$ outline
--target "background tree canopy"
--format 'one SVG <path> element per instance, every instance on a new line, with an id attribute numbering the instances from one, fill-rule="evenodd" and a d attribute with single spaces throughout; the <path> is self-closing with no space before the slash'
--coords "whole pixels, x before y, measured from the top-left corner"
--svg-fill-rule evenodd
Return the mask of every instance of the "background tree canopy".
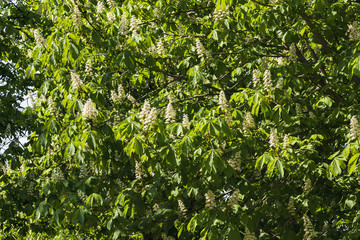
<path id="1" fill-rule="evenodd" d="M 130 0 L 62 0 L 22 1 L 4 0 L 0 6 L 1 88 L 6 90 L 1 93 L 0 138 L 9 140 L 8 125 L 14 134 L 27 130 L 30 135 L 25 148 L 15 145 L 1 154 L 0 185 L 0 236 L 5 239 L 35 238 L 46 239 L 261 239 L 358 239 L 360 235 L 360 179 L 358 167 L 360 130 L 359 124 L 360 62 L 359 4 L 355 1 L 305 0 L 173 0 L 140 1 Z M 14 103 L 30 89 L 36 96 L 33 103 L 24 112 Z"/>

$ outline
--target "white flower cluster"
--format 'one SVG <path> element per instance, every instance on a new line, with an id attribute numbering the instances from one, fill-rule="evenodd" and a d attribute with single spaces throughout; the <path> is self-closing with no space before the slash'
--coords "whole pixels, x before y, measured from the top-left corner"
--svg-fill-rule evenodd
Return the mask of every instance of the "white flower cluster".
<path id="1" fill-rule="evenodd" d="M 237 189 L 236 189 L 231 196 L 228 202 L 228 206 L 232 208 L 238 203 L 239 195 L 240 195 L 240 191 Z"/>
<path id="2" fill-rule="evenodd" d="M 353 23 L 348 26 L 349 37 L 350 41 L 358 41 L 360 38 L 359 25 L 357 21 L 354 21 Z"/>
<path id="3" fill-rule="evenodd" d="M 206 203 L 206 207 L 211 208 L 215 206 L 215 197 L 214 193 L 210 190 L 209 189 L 205 195 Z"/>
<path id="4" fill-rule="evenodd" d="M 52 180 L 64 180 L 64 175 L 62 171 L 61 172 L 60 168 L 56 168 L 54 169 L 53 169 L 51 177 Z"/>
<path id="5" fill-rule="evenodd" d="M 153 12 L 154 12 L 154 16 L 157 18 L 162 18 L 163 16 L 162 12 L 159 10 L 161 9 L 155 8 Z"/>
<path id="6" fill-rule="evenodd" d="M 140 179 L 144 176 L 144 172 L 142 164 L 140 162 L 136 161 L 135 170 L 135 175 L 136 179 Z"/>
<path id="7" fill-rule="evenodd" d="M 144 104 L 141 111 L 139 116 L 140 120 L 140 121 L 144 123 L 147 116 L 149 115 L 151 108 L 150 104 L 148 100 L 146 100 L 145 99 Z"/>
<path id="8" fill-rule="evenodd" d="M 34 32 L 34 37 L 37 45 L 41 47 L 44 47 L 45 46 L 45 42 L 38 29 L 35 29 Z"/>
<path id="9" fill-rule="evenodd" d="M 109 12 L 105 15 L 107 15 L 107 18 L 110 23 L 114 23 L 116 21 L 116 17 L 114 13 L 113 12 Z"/>
<path id="10" fill-rule="evenodd" d="M 251 231 L 246 227 L 245 228 L 245 235 L 243 240 L 256 240 L 256 237 L 254 233 L 253 232 L 249 232 Z"/>
<path id="11" fill-rule="evenodd" d="M 121 18 L 120 25 L 120 34 L 125 35 L 127 31 L 128 27 L 128 23 L 127 16 L 124 12 Z"/>
<path id="12" fill-rule="evenodd" d="M 85 104 L 83 108 L 83 113 L 82 111 L 83 119 L 86 120 L 95 120 L 97 115 L 97 111 L 94 104 L 91 99 L 88 99 Z"/>
<path id="13" fill-rule="evenodd" d="M 182 200 L 178 200 L 178 204 L 179 208 L 182 213 L 186 213 L 188 211 L 185 206 Z"/>
<path id="14" fill-rule="evenodd" d="M 77 193 L 78 195 L 80 200 L 83 202 L 86 202 L 87 198 L 86 194 L 81 190 L 79 189 L 78 188 Z"/>
<path id="15" fill-rule="evenodd" d="M 96 9 L 97 13 L 100 14 L 106 11 L 106 9 L 104 4 L 101 0 L 99 1 L 98 1 Z"/>
<path id="16" fill-rule="evenodd" d="M 285 134 L 284 138 L 283 139 L 283 149 L 287 149 L 289 147 L 288 138 L 289 138 L 288 134 Z"/>
<path id="17" fill-rule="evenodd" d="M 226 109 L 225 112 L 225 120 L 227 124 L 231 127 L 232 123 L 231 125 L 232 121 L 232 116 L 230 111 L 228 110 L 230 109 Z"/>
<path id="18" fill-rule="evenodd" d="M 303 190 L 306 195 L 309 194 L 312 188 L 312 184 L 310 179 L 308 178 L 305 182 Z"/>
<path id="19" fill-rule="evenodd" d="M 79 174 L 79 178 L 81 179 L 84 179 L 87 175 L 87 166 L 84 164 L 80 166 Z"/>
<path id="20" fill-rule="evenodd" d="M 80 76 L 76 73 L 77 72 L 71 71 L 70 75 L 71 74 L 72 87 L 75 89 L 77 89 L 83 87 L 84 85 L 80 78 Z"/>
<path id="21" fill-rule="evenodd" d="M 249 130 L 256 127 L 254 120 L 250 112 L 247 112 L 244 119 L 243 123 L 243 127 L 242 125 L 244 131 L 248 131 Z"/>
<path id="22" fill-rule="evenodd" d="M 282 90 L 283 88 L 284 83 L 284 79 L 281 77 L 280 77 L 277 82 L 276 88 Z"/>
<path id="23" fill-rule="evenodd" d="M 206 57 L 210 57 L 210 56 L 209 52 L 205 49 L 203 45 L 199 39 L 196 39 L 196 47 L 197 53 L 199 57 L 199 58 Z"/>
<path id="24" fill-rule="evenodd" d="M 51 96 L 47 99 L 48 108 L 51 114 L 55 114 L 56 112 L 56 105 Z"/>
<path id="25" fill-rule="evenodd" d="M 120 85 L 119 83 L 118 88 L 116 93 L 114 90 L 111 90 L 111 98 L 114 103 L 118 103 L 122 101 L 126 96 L 125 97 L 125 92 L 121 84 Z"/>
<path id="26" fill-rule="evenodd" d="M 229 159 L 228 164 L 229 162 L 229 164 L 234 170 L 239 171 L 241 170 L 241 160 L 242 162 L 241 153 L 239 152 L 237 152 L 234 157 L 234 158 Z"/>
<path id="27" fill-rule="evenodd" d="M 167 124 L 175 122 L 176 114 L 174 109 L 171 103 L 169 103 L 166 108 L 165 113 L 165 121 L 166 119 L 165 123 Z"/>
<path id="28" fill-rule="evenodd" d="M 287 209 L 290 214 L 293 218 L 296 218 L 296 215 L 294 202 L 293 198 L 290 198 Z"/>
<path id="29" fill-rule="evenodd" d="M 74 25 L 78 27 L 80 27 L 82 24 L 81 12 L 80 11 L 78 7 L 78 6 L 75 5 L 73 11 L 73 15 Z"/>
<path id="30" fill-rule="evenodd" d="M 260 82 L 260 76 L 261 72 L 257 69 L 253 70 L 252 76 L 253 84 L 254 87 L 257 87 Z"/>
<path id="31" fill-rule="evenodd" d="M 116 7 L 116 3 L 112 0 L 108 0 L 106 1 L 109 7 L 109 8 L 113 8 Z"/>
<path id="32" fill-rule="evenodd" d="M 311 222 L 311 221 L 307 215 L 306 214 L 303 216 L 304 230 L 305 233 L 303 239 L 305 240 L 309 240 L 314 239 L 315 236 L 316 238 L 316 233 L 314 228 Z"/>
<path id="33" fill-rule="evenodd" d="M 272 85 L 271 74 L 270 70 L 266 69 L 268 70 L 265 70 L 263 78 L 264 89 L 267 91 L 270 91 L 272 89 Z"/>
<path id="34" fill-rule="evenodd" d="M 158 40 L 156 46 L 156 51 L 157 55 L 161 56 L 165 55 L 165 50 L 162 40 Z"/>
<path id="35" fill-rule="evenodd" d="M 139 30 L 139 26 L 141 23 L 141 21 L 134 16 L 132 16 L 130 20 L 130 27 L 129 31 L 132 32 L 133 36 L 136 35 L 137 31 Z"/>
<path id="36" fill-rule="evenodd" d="M 182 123 L 185 128 L 190 129 L 190 124 L 189 119 L 187 114 L 184 114 L 183 117 Z"/>
<path id="37" fill-rule="evenodd" d="M 355 116 L 353 116 L 350 121 L 350 136 L 351 140 L 354 140 L 359 138 L 360 136 L 360 127 L 358 121 Z"/>
<path id="38" fill-rule="evenodd" d="M 213 15 L 216 22 L 221 21 L 225 19 L 229 16 L 229 14 L 227 10 L 222 10 L 220 6 L 219 6 L 215 8 Z"/>
<path id="39" fill-rule="evenodd" d="M 92 63 L 90 59 L 89 58 L 86 62 L 85 67 L 85 72 L 86 76 L 87 76 L 91 77 L 93 73 L 92 72 Z"/>
<path id="40" fill-rule="evenodd" d="M 128 93 L 126 96 L 127 98 L 134 106 L 138 104 L 136 104 L 136 99 L 130 94 Z"/>
<path id="41" fill-rule="evenodd" d="M 283 66 L 285 63 L 285 58 L 281 57 L 279 57 L 278 59 L 277 57 L 277 62 L 279 66 Z"/>
<path id="42" fill-rule="evenodd" d="M 292 43 L 290 46 L 289 53 L 289 57 L 290 61 L 295 62 L 297 61 L 297 58 L 296 47 L 295 43 Z"/>
<path id="43" fill-rule="evenodd" d="M 228 104 L 225 94 L 223 90 L 221 90 L 219 96 L 219 105 L 220 107 L 224 112 L 227 108 Z"/>
<path id="44" fill-rule="evenodd" d="M 144 126 L 145 128 L 147 127 L 151 128 L 155 125 L 157 117 L 157 109 L 153 107 L 149 113 L 146 117 L 144 122 Z"/>
<path id="45" fill-rule="evenodd" d="M 277 148 L 279 144 L 277 134 L 275 129 L 271 129 L 269 139 L 270 147 Z"/>

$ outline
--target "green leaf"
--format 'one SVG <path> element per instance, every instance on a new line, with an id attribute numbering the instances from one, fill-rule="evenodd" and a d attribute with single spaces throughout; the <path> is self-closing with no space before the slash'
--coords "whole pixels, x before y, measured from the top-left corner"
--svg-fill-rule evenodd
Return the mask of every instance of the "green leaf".
<path id="1" fill-rule="evenodd" d="M 354 171 L 356 169 L 356 165 L 358 161 L 359 155 L 359 153 L 356 153 L 358 154 L 353 155 L 350 159 L 348 163 L 348 170 L 350 176 Z"/>
<path id="2" fill-rule="evenodd" d="M 86 201 L 86 205 L 91 206 L 89 207 L 97 206 L 101 206 L 103 203 L 103 199 L 100 195 L 96 193 L 93 193 L 89 196 L 88 197 Z"/>
<path id="3" fill-rule="evenodd" d="M 187 229 L 188 231 L 193 233 L 194 232 L 195 232 L 197 224 L 197 218 L 198 214 L 195 214 L 191 219 L 188 224 L 187 227 Z"/>

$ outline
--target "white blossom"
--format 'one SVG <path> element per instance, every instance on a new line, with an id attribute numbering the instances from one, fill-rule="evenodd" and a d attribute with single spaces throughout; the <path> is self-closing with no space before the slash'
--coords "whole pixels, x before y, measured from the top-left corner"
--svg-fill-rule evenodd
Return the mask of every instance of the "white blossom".
<path id="1" fill-rule="evenodd" d="M 219 96 L 219 105 L 222 110 L 225 110 L 227 108 L 228 102 L 227 102 L 225 94 L 223 90 L 221 90 Z"/>
<path id="2" fill-rule="evenodd" d="M 289 53 L 289 57 L 290 61 L 295 62 L 297 61 L 297 58 L 296 47 L 295 43 L 292 43 L 290 46 Z"/>
<path id="3" fill-rule="evenodd" d="M 136 105 L 136 100 L 132 95 L 128 93 L 126 96 L 129 101 L 134 105 Z"/>
<path id="4" fill-rule="evenodd" d="M 285 63 L 285 58 L 281 57 L 279 57 L 278 59 L 277 57 L 277 62 L 279 66 L 283 66 Z"/>
<path id="5" fill-rule="evenodd" d="M 150 112 L 146 117 L 144 122 L 144 126 L 149 126 L 147 127 L 152 128 L 156 122 L 157 116 L 157 109 L 153 107 Z"/>
<path id="6" fill-rule="evenodd" d="M 289 138 L 288 134 L 285 134 L 284 138 L 283 139 L 283 149 L 287 149 L 289 146 L 288 140 Z"/>
<path id="7" fill-rule="evenodd" d="M 303 190 L 306 195 L 309 194 L 312 188 L 312 184 L 310 179 L 308 177 L 305 182 Z"/>
<path id="8" fill-rule="evenodd" d="M 113 90 L 111 90 L 111 95 L 110 93 L 111 97 L 111 100 L 115 103 L 121 102 L 120 101 L 120 99 L 117 93 Z"/>
<path id="9" fill-rule="evenodd" d="M 116 3 L 112 0 L 108 0 L 106 1 L 109 7 L 109 8 L 113 8 L 116 7 Z"/>
<path id="10" fill-rule="evenodd" d="M 184 114 L 183 117 L 182 123 L 185 128 L 190 129 L 190 124 L 189 119 L 187 114 Z"/>
<path id="11" fill-rule="evenodd" d="M 160 41 L 157 41 L 156 47 L 156 51 L 159 56 L 161 56 L 165 55 L 165 50 L 162 40 L 158 40 Z"/>
<path id="12" fill-rule="evenodd" d="M 82 25 L 81 13 L 78 7 L 75 4 L 73 11 L 73 15 L 74 25 L 78 27 Z"/>
<path id="13" fill-rule="evenodd" d="M 228 206 L 232 208 L 238 203 L 239 195 L 240 195 L 240 191 L 237 189 L 236 189 L 231 196 L 228 202 Z"/>
<path id="14" fill-rule="evenodd" d="M 182 200 L 178 200 L 178 205 L 181 212 L 186 213 L 188 211 L 185 206 Z"/>
<path id="15" fill-rule="evenodd" d="M 47 99 L 48 106 L 48 110 L 49 108 L 50 113 L 55 114 L 56 112 L 56 105 L 51 96 Z"/>
<path id="16" fill-rule="evenodd" d="M 250 112 L 247 112 L 246 114 L 243 122 L 243 126 L 242 126 L 244 131 L 248 131 L 249 130 L 256 127 L 255 122 Z"/>
<path id="17" fill-rule="evenodd" d="M 225 120 L 227 124 L 231 127 L 232 123 L 231 125 L 232 121 L 232 117 L 231 113 L 229 109 L 226 109 L 224 113 L 225 115 Z"/>
<path id="18" fill-rule="evenodd" d="M 106 12 L 106 9 L 104 4 L 101 0 L 99 1 L 98 1 L 96 9 L 97 13 L 100 14 L 104 12 L 105 10 Z"/>
<path id="19" fill-rule="evenodd" d="M 38 46 L 42 47 L 45 46 L 45 42 L 38 29 L 35 29 L 34 32 L 34 37 L 36 42 Z"/>
<path id="20" fill-rule="evenodd" d="M 175 122 L 175 120 L 176 114 L 174 109 L 171 103 L 170 102 L 167 106 L 166 110 L 165 111 L 165 121 L 166 119 L 165 123 L 167 124 Z"/>
<path id="21" fill-rule="evenodd" d="M 83 119 L 86 120 L 95 120 L 97 115 L 97 111 L 94 104 L 91 99 L 88 99 L 85 104 L 83 108 L 83 113 L 82 111 Z"/>
<path id="22" fill-rule="evenodd" d="M 358 41 L 360 38 L 359 25 L 357 21 L 354 21 L 353 23 L 348 26 L 349 37 L 350 41 Z"/>
<path id="23" fill-rule="evenodd" d="M 144 171 L 141 163 L 137 161 L 136 160 L 135 171 L 135 175 L 136 179 L 141 179 L 144 175 Z"/>
<path id="24" fill-rule="evenodd" d="M 215 206 L 215 197 L 214 193 L 210 190 L 209 189 L 205 195 L 206 203 L 206 207 L 211 208 Z"/>
<path id="25" fill-rule="evenodd" d="M 77 89 L 83 87 L 84 85 L 80 78 L 80 76 L 76 73 L 77 72 L 71 71 L 70 75 L 71 74 L 72 87 L 75 89 Z"/>
<path id="26" fill-rule="evenodd" d="M 270 147 L 277 148 L 278 146 L 278 139 L 277 134 L 275 129 L 271 129 L 269 139 Z"/>
<path id="27" fill-rule="evenodd" d="M 116 17 L 114 13 L 113 12 L 109 12 L 105 15 L 107 15 L 107 18 L 110 23 L 114 23 L 116 21 Z"/>
<path id="28" fill-rule="evenodd" d="M 139 30 L 139 26 L 141 22 L 141 21 L 134 16 L 131 16 L 130 23 L 130 27 L 129 31 L 134 33 L 135 31 L 135 33 Z"/>
<path id="29" fill-rule="evenodd" d="M 306 240 L 310 240 L 315 238 L 316 237 L 316 233 L 312 223 L 308 216 L 305 214 L 303 217 L 304 232 L 305 232 L 303 239 Z"/>
<path id="30" fill-rule="evenodd" d="M 350 121 L 350 136 L 351 140 L 354 140 L 359 138 L 360 136 L 360 127 L 358 121 L 355 116 L 353 116 Z"/>
<path id="31" fill-rule="evenodd" d="M 260 74 L 261 74 L 259 70 L 258 69 L 254 69 L 256 70 L 253 70 L 252 76 L 253 86 L 256 87 L 257 87 L 260 81 Z"/>
<path id="32" fill-rule="evenodd" d="M 293 218 L 296 218 L 296 214 L 294 202 L 293 198 L 290 198 L 287 209 L 290 214 Z"/>
<path id="33" fill-rule="evenodd" d="M 276 88 L 281 90 L 282 88 L 283 90 L 284 79 L 281 77 L 280 77 L 277 83 Z"/>
<path id="34" fill-rule="evenodd" d="M 234 157 L 234 158 L 229 159 L 228 164 L 229 162 L 229 164 L 234 170 L 239 171 L 241 170 L 241 161 L 242 161 L 241 157 L 241 153 L 239 152 L 237 152 Z"/>
<path id="35" fill-rule="evenodd" d="M 119 29 L 121 34 L 123 35 L 127 33 L 126 32 L 128 28 L 128 23 L 127 16 L 124 12 L 121 18 L 120 25 L 120 29 Z"/>
<path id="36" fill-rule="evenodd" d="M 196 39 L 196 47 L 197 53 L 200 58 L 203 57 L 210 57 L 210 54 L 209 53 L 204 47 L 199 39 Z"/>
<path id="37" fill-rule="evenodd" d="M 173 93 L 172 92 L 168 92 L 167 96 L 169 103 L 174 103 L 175 102 L 175 98 Z"/>
<path id="38" fill-rule="evenodd" d="M 144 104 L 140 113 L 139 117 L 142 123 L 143 121 L 143 124 L 145 120 L 148 115 L 149 115 L 151 108 L 150 104 L 148 100 L 145 100 Z"/>
<path id="39" fill-rule="evenodd" d="M 126 96 L 125 92 L 121 83 L 120 85 L 119 83 L 118 87 L 117 92 L 118 90 L 118 97 L 121 99 L 119 100 L 123 100 Z"/>
<path id="40" fill-rule="evenodd" d="M 268 70 L 265 70 L 263 78 L 264 85 L 264 89 L 267 91 L 270 91 L 272 89 L 272 85 L 271 74 L 270 70 L 266 69 Z"/>
<path id="41" fill-rule="evenodd" d="M 229 14 L 227 10 L 222 10 L 220 6 L 217 6 L 214 11 L 213 16 L 216 22 L 221 21 L 225 19 L 229 16 Z"/>
<path id="42" fill-rule="evenodd" d="M 86 62 L 85 67 L 85 74 L 88 76 L 92 76 L 92 63 L 90 59 L 89 58 Z"/>

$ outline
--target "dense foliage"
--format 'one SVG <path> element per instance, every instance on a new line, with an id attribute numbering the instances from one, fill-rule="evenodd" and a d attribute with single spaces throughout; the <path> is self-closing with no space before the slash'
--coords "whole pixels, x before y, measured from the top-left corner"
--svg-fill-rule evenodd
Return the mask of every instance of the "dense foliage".
<path id="1" fill-rule="evenodd" d="M 14 148 L 1 155 L 2 166 L 0 181 L 0 236 L 7 239 L 27 238 L 116 239 L 354 239 L 360 238 L 359 215 L 360 182 L 358 168 L 360 128 L 357 120 L 360 114 L 359 101 L 360 85 L 360 35 L 358 26 L 360 5 L 354 1 L 305 0 L 224 0 L 210 1 L 192 0 L 122 1 L 68 0 L 16 1 L 7 0 L 1 7 L 1 39 L 9 41 L 1 43 L 2 59 L 1 66 L 7 63 L 12 65 L 11 79 L 19 79 L 16 86 L 26 89 L 30 86 L 36 97 L 33 104 L 23 111 L 24 123 L 31 134 L 25 148 Z M 1 98 L 2 113 L 11 116 L 10 104 Z M 13 92 L 8 95 L 13 98 L 20 95 Z"/>

